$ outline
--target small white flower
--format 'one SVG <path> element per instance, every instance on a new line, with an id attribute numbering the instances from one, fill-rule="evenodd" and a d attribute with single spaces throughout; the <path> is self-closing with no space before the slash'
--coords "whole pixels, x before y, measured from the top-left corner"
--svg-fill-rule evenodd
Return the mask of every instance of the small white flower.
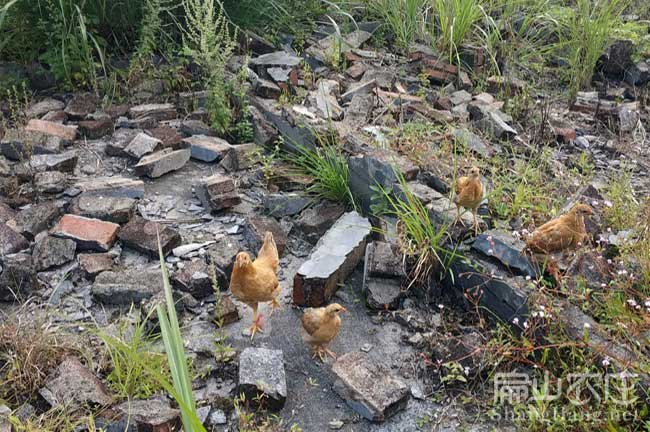
<path id="1" fill-rule="evenodd" d="M 545 313 L 542 311 L 539 312 L 539 317 L 542 318 L 546 317 L 545 316 Z"/>
<path id="2" fill-rule="evenodd" d="M 611 265 L 612 263 L 612 261 L 613 260 L 609 259 L 608 258 L 607 263 Z"/>
<path id="3" fill-rule="evenodd" d="M 514 325 L 518 325 L 519 323 L 519 319 L 520 318 L 516 317 L 512 320 L 512 322 Z"/>
<path id="4" fill-rule="evenodd" d="M 535 312 L 531 312 L 533 313 L 531 314 L 533 318 L 536 318 L 538 316 L 538 312 L 534 311 Z"/>
<path id="5" fill-rule="evenodd" d="M 543 310 L 541 311 L 545 310 L 545 306 L 544 305 L 541 305 L 539 306 L 540 310 Z"/>
<path id="6" fill-rule="evenodd" d="M 465 368 L 464 366 L 464 372 L 466 376 L 469 375 L 470 369 L 470 368 L 466 366 Z"/>
<path id="7" fill-rule="evenodd" d="M 592 206 L 596 207 L 596 206 L 600 205 L 599 204 L 597 200 L 593 200 L 592 202 Z"/>
<path id="8" fill-rule="evenodd" d="M 444 305 L 442 304 L 438 304 L 437 306 L 440 310 L 444 309 Z"/>
<path id="9" fill-rule="evenodd" d="M 612 231 L 611 227 L 608 227 L 607 230 L 607 232 L 612 232 Z"/>
<path id="10" fill-rule="evenodd" d="M 609 357 L 606 356 L 602 361 L 602 363 L 601 361 L 602 366 L 606 367 L 610 365 L 610 361 Z"/>
<path id="11" fill-rule="evenodd" d="M 631 307 L 636 307 L 637 305 L 637 304 L 636 300 L 632 299 L 628 299 L 627 302 Z"/>
<path id="12" fill-rule="evenodd" d="M 526 275 L 525 278 L 525 280 L 530 281 L 532 279 L 530 275 Z"/>
<path id="13" fill-rule="evenodd" d="M 613 205 L 611 201 L 606 200 L 602 202 L 604 203 L 604 205 L 610 208 L 614 206 Z"/>
<path id="14" fill-rule="evenodd" d="M 526 330 L 527 329 L 529 328 L 529 325 L 527 321 L 524 321 L 523 326 Z"/>
<path id="15" fill-rule="evenodd" d="M 605 283 L 601 283 L 601 287 L 604 288 L 607 286 Z"/>
<path id="16" fill-rule="evenodd" d="M 635 308 L 635 310 L 640 310 L 641 308 L 641 306 L 640 305 L 636 305 Z"/>
<path id="17" fill-rule="evenodd" d="M 647 299 L 644 303 L 645 307 L 649 307 L 650 309 L 650 298 L 648 301 Z"/>
<path id="18" fill-rule="evenodd" d="M 488 249 L 488 254 L 493 254 L 494 253 L 493 249 Z"/>
<path id="19" fill-rule="evenodd" d="M 585 322 L 583 325 L 584 328 L 587 329 L 591 328 L 591 325 L 589 323 Z"/>
<path id="20" fill-rule="evenodd" d="M 491 242 L 493 239 L 493 238 L 490 234 L 487 238 L 487 241 Z"/>

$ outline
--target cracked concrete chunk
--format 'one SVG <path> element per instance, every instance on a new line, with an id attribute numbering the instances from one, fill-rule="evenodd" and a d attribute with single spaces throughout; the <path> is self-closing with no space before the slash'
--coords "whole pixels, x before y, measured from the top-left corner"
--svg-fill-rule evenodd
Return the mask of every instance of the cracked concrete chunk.
<path id="1" fill-rule="evenodd" d="M 332 369 L 337 378 L 333 388 L 346 402 L 353 410 L 368 420 L 375 422 L 382 422 L 407 407 L 410 396 L 410 390 L 408 386 L 396 377 L 392 375 L 386 367 L 372 362 L 364 352 L 352 352 L 342 356 L 333 364 Z"/>
<path id="2" fill-rule="evenodd" d="M 322 305 L 332 297 L 338 288 L 339 284 L 343 283 L 358 263 L 365 252 L 366 242 L 371 232 L 371 223 L 365 218 L 353 211 L 345 214 L 335 223 L 319 241 L 310 255 L 308 260 L 302 264 L 294 278 L 293 299 L 296 304 L 317 307 Z"/>
<path id="3" fill-rule="evenodd" d="M 12 255 L 4 256 L 0 257 L 1 268 L 0 279 L 0 301 L 11 302 L 18 300 L 25 300 L 40 286 L 34 271 L 32 259 L 31 255 L 21 253 Z"/>
<path id="4" fill-rule="evenodd" d="M 247 348 L 240 354 L 239 361 L 239 392 L 243 392 L 246 396 L 247 400 L 251 401 L 261 394 L 266 395 L 268 406 L 272 409 L 279 410 L 284 406 L 287 395 L 287 390 L 283 354 L 281 350 L 274 350 L 262 348 Z"/>
<path id="5" fill-rule="evenodd" d="M 108 393 L 103 383 L 95 376 L 93 372 L 79 362 L 79 360 L 73 357 L 68 357 L 59 365 L 55 372 L 48 377 L 45 386 L 39 392 L 48 403 L 52 406 L 70 406 L 71 404 L 77 406 L 91 404 L 103 406 L 112 404 L 112 398 Z"/>
<path id="6" fill-rule="evenodd" d="M 20 211 L 16 216 L 13 221 L 8 221 L 7 225 L 27 238 L 31 240 L 39 233 L 47 229 L 50 225 L 60 214 L 60 209 L 54 201 L 48 201 L 41 203 L 32 205 L 29 207 Z"/>
<path id="7" fill-rule="evenodd" d="M 117 271 L 106 271 L 101 273 L 96 277 L 90 292 L 101 303 L 115 305 L 123 305 L 127 306 L 133 304 L 138 305 L 141 301 L 146 300 L 161 292 L 163 288 L 161 274 L 159 269 L 146 269 L 136 268 Z"/>
<path id="8" fill-rule="evenodd" d="M 9 227 L 4 223 L 0 223 L 0 255 L 12 254 L 28 248 L 30 243 L 20 234 L 15 231 Z"/>
<path id="9" fill-rule="evenodd" d="M 37 271 L 42 271 L 52 267 L 59 266 L 74 259 L 76 250 L 76 244 L 74 240 L 54 237 L 43 232 L 36 237 L 36 242 L 33 253 L 33 260 Z"/>

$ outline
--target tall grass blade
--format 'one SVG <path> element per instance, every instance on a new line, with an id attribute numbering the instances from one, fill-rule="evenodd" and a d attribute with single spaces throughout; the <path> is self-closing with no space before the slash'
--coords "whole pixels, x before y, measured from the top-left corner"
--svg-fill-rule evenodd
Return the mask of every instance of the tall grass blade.
<path id="1" fill-rule="evenodd" d="M 185 432 L 206 431 L 200 422 L 196 423 L 196 405 L 193 394 L 187 359 L 184 349 L 183 341 L 177 316 L 171 287 L 169 281 L 169 274 L 165 262 L 158 232 L 158 240 L 159 254 L 165 298 L 165 308 L 159 304 L 156 308 L 157 314 L 160 324 L 163 340 L 167 354 L 173 382 L 173 394 L 181 409 L 181 416 Z"/>

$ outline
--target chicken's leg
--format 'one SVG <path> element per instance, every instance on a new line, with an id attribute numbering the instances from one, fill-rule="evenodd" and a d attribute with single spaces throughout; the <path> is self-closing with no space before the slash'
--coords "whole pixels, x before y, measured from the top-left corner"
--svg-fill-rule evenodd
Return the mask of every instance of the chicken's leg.
<path id="1" fill-rule="evenodd" d="M 258 316 L 258 303 L 255 303 L 255 304 L 251 306 L 253 310 L 253 323 L 249 329 L 251 333 L 251 341 L 254 337 L 256 332 L 263 332 L 263 330 L 261 324 L 261 320 L 263 316 L 260 313 Z"/>
<path id="2" fill-rule="evenodd" d="M 269 314 L 273 314 L 273 312 L 277 309 L 283 310 L 281 305 L 278 301 L 277 298 L 274 298 L 271 302 L 271 313 Z"/>
<path id="3" fill-rule="evenodd" d="M 477 208 L 472 209 L 472 210 L 474 225 L 475 236 L 478 235 L 479 229 L 479 225 L 477 215 Z"/>
<path id="4" fill-rule="evenodd" d="M 455 225 L 459 220 L 461 224 L 464 228 L 465 225 L 461 217 L 461 206 L 457 204 L 456 203 L 457 211 L 457 215 L 452 225 Z"/>
<path id="5" fill-rule="evenodd" d="M 323 347 L 324 352 L 329 355 L 335 360 L 337 359 L 337 354 L 325 347 Z"/>
<path id="6" fill-rule="evenodd" d="M 312 358 L 316 358 L 318 356 L 321 361 L 324 362 L 325 360 L 325 353 L 324 349 L 322 345 L 314 345 L 313 348 L 313 353 Z"/>

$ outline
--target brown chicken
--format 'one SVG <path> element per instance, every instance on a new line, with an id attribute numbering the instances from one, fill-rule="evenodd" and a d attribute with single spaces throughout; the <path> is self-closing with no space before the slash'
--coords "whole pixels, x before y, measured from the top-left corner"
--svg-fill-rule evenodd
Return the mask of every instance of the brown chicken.
<path id="1" fill-rule="evenodd" d="M 474 166 L 469 170 L 469 176 L 464 176 L 457 179 L 455 192 L 454 203 L 456 204 L 458 213 L 454 223 L 459 220 L 464 225 L 462 221 L 460 208 L 462 207 L 471 210 L 474 218 L 474 226 L 475 234 L 478 234 L 479 225 L 477 217 L 477 210 L 483 198 L 483 186 L 480 177 L 480 172 L 478 167 Z"/>
<path id="2" fill-rule="evenodd" d="M 333 303 L 325 307 L 317 308 L 310 308 L 305 311 L 302 317 L 302 324 L 305 331 L 302 338 L 313 348 L 313 357 L 317 356 L 324 362 L 325 353 L 329 355 L 336 360 L 336 354 L 327 348 L 326 346 L 338 335 L 341 323 L 340 312 L 348 312 L 344 307 L 337 303 Z"/>
<path id="3" fill-rule="evenodd" d="M 275 242 L 271 232 L 266 232 L 263 244 L 255 261 L 251 261 L 249 254 L 243 251 L 237 254 L 230 281 L 230 289 L 235 298 L 251 307 L 253 311 L 253 323 L 250 328 L 252 340 L 257 331 L 263 332 L 261 323 L 262 315 L 258 313 L 258 303 L 272 301 L 272 312 L 281 305 L 277 301 L 280 291 L 277 273 L 279 262 L 279 258 Z"/>
<path id="4" fill-rule="evenodd" d="M 586 241 L 587 235 L 585 225 L 585 215 L 592 215 L 592 209 L 587 205 L 578 203 L 569 212 L 550 221 L 538 228 L 530 235 L 526 241 L 528 249 L 535 253 L 547 254 L 561 251 L 565 249 L 575 247 L 581 242 Z"/>

